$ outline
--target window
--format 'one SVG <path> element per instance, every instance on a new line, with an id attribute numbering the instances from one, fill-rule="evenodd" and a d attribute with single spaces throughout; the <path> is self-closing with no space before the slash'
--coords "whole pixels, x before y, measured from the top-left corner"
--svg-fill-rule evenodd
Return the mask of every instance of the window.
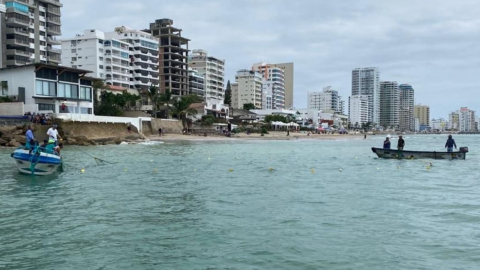
<path id="1" fill-rule="evenodd" d="M 91 100 L 91 88 L 89 87 L 81 87 L 80 90 L 80 99 L 85 100 Z"/>
<path id="2" fill-rule="evenodd" d="M 71 61 L 77 61 L 77 57 L 73 57 L 72 56 Z"/>
<path id="3" fill-rule="evenodd" d="M 71 49 L 71 53 L 76 53 L 78 51 L 75 49 Z"/>
<path id="4" fill-rule="evenodd" d="M 99 69 L 104 69 L 104 66 L 103 65 L 99 65 Z"/>
<path id="5" fill-rule="evenodd" d="M 35 90 L 36 95 L 49 96 L 56 96 L 56 84 L 55 82 L 51 82 L 38 80 L 36 82 L 36 92 Z"/>
<path id="6" fill-rule="evenodd" d="M 51 111 L 55 112 L 55 105 L 53 104 L 38 104 L 38 110 L 41 111 Z"/>
<path id="7" fill-rule="evenodd" d="M 99 48 L 99 52 L 102 53 L 103 53 L 104 50 L 101 48 Z"/>
<path id="8" fill-rule="evenodd" d="M 99 60 L 102 61 L 103 61 L 103 57 L 99 57 Z"/>

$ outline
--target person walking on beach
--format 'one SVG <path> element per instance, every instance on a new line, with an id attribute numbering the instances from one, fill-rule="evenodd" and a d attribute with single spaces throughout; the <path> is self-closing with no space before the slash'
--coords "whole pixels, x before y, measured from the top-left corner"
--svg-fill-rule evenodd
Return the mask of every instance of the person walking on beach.
<path id="1" fill-rule="evenodd" d="M 161 126 L 158 130 L 159 136 L 162 136 L 162 129 Z"/>
<path id="2" fill-rule="evenodd" d="M 364 139 L 367 139 L 367 134 L 365 132 L 364 137 Z"/>
<path id="3" fill-rule="evenodd" d="M 61 136 L 58 134 L 57 125 L 55 124 L 50 128 L 48 129 L 47 134 L 49 137 L 49 141 L 54 141 L 52 142 L 56 144 L 54 145 L 57 145 L 57 139 L 58 137 L 61 141 L 62 140 Z"/>
<path id="4" fill-rule="evenodd" d="M 453 148 L 454 146 L 456 150 L 457 148 L 457 146 L 454 139 L 453 139 L 451 134 L 450 136 L 449 134 L 448 139 L 445 145 L 445 148 L 447 148 L 447 152 L 453 152 Z"/>
<path id="5" fill-rule="evenodd" d="M 385 142 L 384 140 L 383 148 L 385 149 L 389 149 L 391 148 L 391 144 L 389 136 L 388 138 L 387 136 Z"/>
<path id="6" fill-rule="evenodd" d="M 405 140 L 404 142 L 403 136 L 400 135 L 399 138 L 397 146 L 398 151 L 399 150 L 403 150 L 405 145 Z"/>

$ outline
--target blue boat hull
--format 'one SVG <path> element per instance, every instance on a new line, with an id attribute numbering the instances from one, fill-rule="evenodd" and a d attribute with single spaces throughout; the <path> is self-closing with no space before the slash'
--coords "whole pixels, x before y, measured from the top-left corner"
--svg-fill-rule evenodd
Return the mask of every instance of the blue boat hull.
<path id="1" fill-rule="evenodd" d="M 51 175 L 59 171 L 62 167 L 62 161 L 61 157 L 53 154 L 41 153 L 35 154 L 31 154 L 29 150 L 17 149 L 12 155 L 16 162 L 17 167 L 20 173 L 25 174 L 30 174 L 42 176 L 47 175 Z"/>

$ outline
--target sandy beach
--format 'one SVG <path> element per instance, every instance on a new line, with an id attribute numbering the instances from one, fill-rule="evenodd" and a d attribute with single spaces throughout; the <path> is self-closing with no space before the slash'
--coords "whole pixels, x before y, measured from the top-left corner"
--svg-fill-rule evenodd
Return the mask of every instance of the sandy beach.
<path id="1" fill-rule="evenodd" d="M 307 133 L 293 133 L 292 131 L 288 137 L 286 132 L 270 132 L 261 137 L 261 134 L 256 133 L 248 135 L 244 133 L 237 134 L 231 137 L 227 137 L 218 135 L 201 136 L 197 135 L 167 134 L 161 137 L 157 135 L 155 136 L 149 136 L 148 139 L 152 141 L 221 141 L 244 140 L 313 140 L 342 140 L 363 139 L 364 134 L 348 134 L 344 135 L 336 134 L 310 134 L 309 137 Z"/>

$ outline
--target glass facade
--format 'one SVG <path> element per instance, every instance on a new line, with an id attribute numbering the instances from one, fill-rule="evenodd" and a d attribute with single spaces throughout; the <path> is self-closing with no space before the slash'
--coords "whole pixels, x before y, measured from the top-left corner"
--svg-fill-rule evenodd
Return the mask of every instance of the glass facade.
<path id="1" fill-rule="evenodd" d="M 27 6 L 16 2 L 6 2 L 5 5 L 8 8 L 12 8 L 12 7 L 16 10 L 21 12 L 28 13 L 29 9 Z"/>

